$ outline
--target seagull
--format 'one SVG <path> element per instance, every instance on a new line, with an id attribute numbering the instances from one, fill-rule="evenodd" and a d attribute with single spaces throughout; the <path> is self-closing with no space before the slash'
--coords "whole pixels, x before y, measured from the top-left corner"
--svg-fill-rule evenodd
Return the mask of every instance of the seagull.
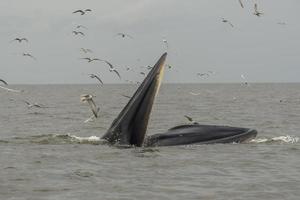
<path id="1" fill-rule="evenodd" d="M 86 26 L 81 25 L 77 25 L 76 28 L 79 29 L 81 28 L 88 29 Z"/>
<path id="2" fill-rule="evenodd" d="M 94 74 L 89 74 L 90 78 L 96 78 L 102 85 L 103 83 L 103 81 L 99 78 L 100 77 Z"/>
<path id="3" fill-rule="evenodd" d="M 222 22 L 224 23 L 228 23 L 231 27 L 234 27 L 232 23 L 228 20 L 224 18 L 222 18 Z"/>
<path id="4" fill-rule="evenodd" d="M 79 35 L 85 36 L 85 34 L 83 32 L 79 31 L 72 31 L 72 33 L 74 33 L 76 35 L 81 34 Z"/>
<path id="5" fill-rule="evenodd" d="M 80 98 L 81 102 L 85 103 L 86 102 L 88 103 L 90 107 L 95 118 L 98 118 L 98 115 L 100 108 L 98 108 L 92 98 L 93 98 L 93 96 L 89 94 L 82 94 Z"/>
<path id="6" fill-rule="evenodd" d="M 115 72 L 118 76 L 121 80 L 121 77 L 118 71 L 114 68 L 110 68 L 109 71 L 111 72 Z"/>
<path id="7" fill-rule="evenodd" d="M 150 70 L 154 67 L 148 66 L 147 65 L 147 69 Z"/>
<path id="8" fill-rule="evenodd" d="M 1 81 L 4 85 L 8 85 L 8 83 L 2 79 L 0 79 L 0 83 Z"/>
<path id="9" fill-rule="evenodd" d="M 165 39 L 162 40 L 163 42 L 166 46 L 167 49 L 169 45 L 168 46 L 168 41 Z"/>
<path id="10" fill-rule="evenodd" d="M 93 61 L 100 61 L 102 60 L 98 58 L 94 58 L 86 57 L 84 58 L 80 58 L 83 59 L 84 59 L 88 61 L 89 63 Z"/>
<path id="11" fill-rule="evenodd" d="M 198 122 L 196 122 L 190 117 L 186 115 L 183 116 L 192 124 L 198 124 Z"/>
<path id="12" fill-rule="evenodd" d="M 242 74 L 241 73 L 241 77 L 244 81 L 244 84 L 247 85 L 248 85 L 248 81 L 247 83 L 245 76 Z"/>
<path id="13" fill-rule="evenodd" d="M 172 66 L 168 64 L 166 65 L 170 70 L 172 67 Z"/>
<path id="14" fill-rule="evenodd" d="M 263 13 L 259 11 L 258 12 L 258 7 L 256 2 L 254 5 L 254 13 L 252 13 L 258 17 L 261 17 L 259 16 L 263 15 Z"/>
<path id="15" fill-rule="evenodd" d="M 240 4 L 241 7 L 244 8 L 244 6 L 242 2 L 242 0 L 238 0 Z"/>
<path id="16" fill-rule="evenodd" d="M 144 72 L 140 72 L 141 75 L 145 76 L 145 73 Z"/>
<path id="17" fill-rule="evenodd" d="M 117 33 L 116 36 L 121 36 L 123 38 L 127 37 L 132 39 L 134 38 L 130 35 L 125 33 Z"/>
<path id="18" fill-rule="evenodd" d="M 126 67 L 126 71 L 128 71 L 132 69 L 130 67 Z"/>
<path id="19" fill-rule="evenodd" d="M 29 53 L 24 53 L 21 55 L 25 56 L 30 57 L 35 60 L 37 59 Z"/>
<path id="20" fill-rule="evenodd" d="M 23 90 L 16 90 L 8 88 L 1 86 L 0 87 L 0 88 L 5 90 L 9 92 L 17 92 L 15 93 L 23 92 Z"/>
<path id="21" fill-rule="evenodd" d="M 91 9 L 87 9 L 83 10 L 80 9 L 75 11 L 74 10 L 73 14 L 78 13 L 80 13 L 82 15 L 86 14 L 87 12 L 91 12 L 92 10 Z"/>
<path id="22" fill-rule="evenodd" d="M 197 73 L 198 76 L 202 77 L 207 76 L 207 77 L 211 76 L 207 73 Z"/>
<path id="23" fill-rule="evenodd" d="M 115 72 L 121 80 L 121 77 L 119 73 L 115 68 L 109 61 L 105 60 L 100 60 L 106 63 L 108 66 L 109 64 L 109 71 L 111 72 Z"/>
<path id="24" fill-rule="evenodd" d="M 17 41 L 20 43 L 23 41 L 29 42 L 28 41 L 28 39 L 26 38 L 16 38 L 10 42 Z"/>
<path id="25" fill-rule="evenodd" d="M 25 102 L 26 103 L 28 108 L 36 107 L 37 108 L 45 108 L 45 107 L 37 103 L 33 103 L 33 104 L 28 102 L 28 101 L 23 100 L 23 102 Z"/>
<path id="26" fill-rule="evenodd" d="M 92 53 L 94 52 L 90 49 L 85 48 L 81 48 L 81 50 L 85 53 Z"/>
<path id="27" fill-rule="evenodd" d="M 109 65 L 110 68 L 114 68 L 114 67 L 109 61 L 105 60 L 100 60 L 103 61 L 108 65 Z"/>

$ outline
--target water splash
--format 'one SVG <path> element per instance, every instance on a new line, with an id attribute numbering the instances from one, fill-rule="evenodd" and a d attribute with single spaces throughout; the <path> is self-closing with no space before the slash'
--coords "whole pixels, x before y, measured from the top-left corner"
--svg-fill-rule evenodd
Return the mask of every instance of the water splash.
<path id="1" fill-rule="evenodd" d="M 257 138 L 253 139 L 248 143 L 258 143 L 256 144 L 261 143 L 297 143 L 299 141 L 299 137 L 286 135 L 287 136 L 279 136 L 271 138 Z"/>
<path id="2" fill-rule="evenodd" d="M 26 143 L 45 144 L 90 144 L 97 145 L 105 143 L 105 141 L 101 139 L 102 138 L 96 136 L 82 137 L 77 136 L 69 134 L 44 134 L 42 135 L 38 135 L 26 137 L 16 137 L 12 139 L 7 141 L 9 143 Z"/>

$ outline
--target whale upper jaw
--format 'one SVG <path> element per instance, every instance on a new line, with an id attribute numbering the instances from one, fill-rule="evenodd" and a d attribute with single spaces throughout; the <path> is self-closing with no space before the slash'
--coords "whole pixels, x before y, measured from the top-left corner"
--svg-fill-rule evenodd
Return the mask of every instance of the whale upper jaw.
<path id="1" fill-rule="evenodd" d="M 106 140 L 112 144 L 127 145 L 142 146 L 143 144 L 147 129 L 148 123 L 152 108 L 155 97 L 158 93 L 163 75 L 164 68 L 164 64 L 168 53 L 164 53 L 157 62 L 148 74 L 137 90 L 115 120 L 113 122 L 110 127 L 107 131 L 102 138 Z"/>

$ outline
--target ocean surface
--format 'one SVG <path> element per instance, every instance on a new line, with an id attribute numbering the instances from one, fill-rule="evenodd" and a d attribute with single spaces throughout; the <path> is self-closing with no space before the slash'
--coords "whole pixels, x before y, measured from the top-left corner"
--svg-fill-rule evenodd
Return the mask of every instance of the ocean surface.
<path id="1" fill-rule="evenodd" d="M 277 199 L 300 200 L 300 83 L 276 84 L 269 84 L 163 84 L 155 103 L 148 128 L 148 135 L 162 132 L 176 125 L 187 123 L 183 115 L 188 115 L 200 123 L 255 128 L 258 132 L 257 138 L 245 144 L 231 144 L 197 145 L 151 148 L 119 148 L 106 145 L 99 139 L 129 99 L 123 95 L 132 95 L 138 85 L 14 85 L 10 88 L 24 90 L 20 93 L 12 93 L 0 89 L 0 200 L 71 200 L 128 199 L 168 199 L 172 200 L 193 199 L 229 199 L 272 200 Z M 80 102 L 80 94 L 95 94 L 94 100 L 100 108 L 100 117 L 91 122 L 83 122 L 92 115 L 87 104 Z M 46 108 L 28 108 L 24 101 L 41 104 Z"/>

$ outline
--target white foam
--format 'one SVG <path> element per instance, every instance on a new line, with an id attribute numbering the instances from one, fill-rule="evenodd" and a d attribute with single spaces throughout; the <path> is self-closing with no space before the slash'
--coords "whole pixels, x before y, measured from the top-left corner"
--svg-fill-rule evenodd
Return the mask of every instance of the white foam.
<path id="1" fill-rule="evenodd" d="M 297 137 L 287 135 L 285 136 L 279 136 L 271 138 L 259 138 L 253 139 L 249 142 L 252 143 L 266 143 L 275 142 L 292 143 L 297 143 L 299 140 L 299 138 Z"/>
<path id="2" fill-rule="evenodd" d="M 71 139 L 81 143 L 89 143 L 100 142 L 101 140 L 101 138 L 96 136 L 83 137 L 73 136 L 75 135 L 70 135 Z"/>

